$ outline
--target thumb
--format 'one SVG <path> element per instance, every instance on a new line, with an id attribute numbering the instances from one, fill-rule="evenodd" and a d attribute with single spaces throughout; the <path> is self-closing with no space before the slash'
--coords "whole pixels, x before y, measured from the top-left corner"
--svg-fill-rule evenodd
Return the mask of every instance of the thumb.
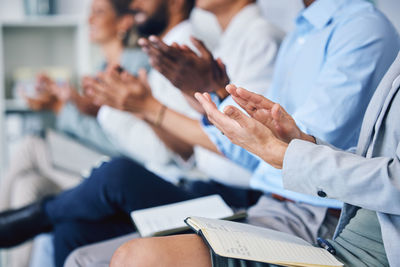
<path id="1" fill-rule="evenodd" d="M 250 118 L 247 116 L 237 108 L 233 106 L 226 106 L 224 110 L 225 115 L 239 123 L 240 126 L 244 128 L 246 128 L 248 127 Z"/>
<path id="2" fill-rule="evenodd" d="M 194 45 L 200 53 L 201 57 L 210 60 L 208 59 L 212 59 L 213 57 L 211 53 L 206 47 L 204 43 L 200 40 L 193 37 L 191 37 L 191 40 Z"/>

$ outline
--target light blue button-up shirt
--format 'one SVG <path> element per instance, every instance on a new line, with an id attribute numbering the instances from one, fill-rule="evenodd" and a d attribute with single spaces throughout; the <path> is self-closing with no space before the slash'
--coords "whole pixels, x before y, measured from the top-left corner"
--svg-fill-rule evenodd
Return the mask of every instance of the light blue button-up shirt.
<path id="1" fill-rule="evenodd" d="M 264 95 L 273 101 L 280 103 L 295 119 L 299 127 L 305 132 L 326 141 L 344 150 L 356 146 L 364 112 L 379 82 L 395 58 L 400 47 L 400 39 L 392 24 L 370 2 L 363 0 L 317 0 L 297 16 L 295 30 L 286 37 L 282 45 L 278 56 L 272 85 Z M 209 136 L 227 157 L 253 171 L 251 186 L 267 193 L 274 193 L 297 201 L 319 206 L 334 207 L 341 207 L 341 203 L 335 200 L 315 197 L 292 192 L 283 189 L 281 171 L 274 168 L 250 153 L 233 144 L 214 127 L 204 123 L 203 127 Z M 228 98 L 218 107 L 222 110 L 226 105 L 234 105 L 232 98 Z"/>

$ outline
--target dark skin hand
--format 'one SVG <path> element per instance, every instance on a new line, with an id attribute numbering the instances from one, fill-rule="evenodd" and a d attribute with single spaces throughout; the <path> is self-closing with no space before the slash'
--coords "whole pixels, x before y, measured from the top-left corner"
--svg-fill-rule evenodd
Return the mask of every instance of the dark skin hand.
<path id="1" fill-rule="evenodd" d="M 220 59 L 215 59 L 211 53 L 199 39 L 191 38 L 193 44 L 199 52 L 199 56 L 186 45 L 181 46 L 175 43 L 170 46 L 161 41 L 158 37 L 150 36 L 149 39 L 141 38 L 139 42 L 145 52 L 149 55 L 151 65 L 162 74 L 176 87 L 189 96 L 193 96 L 195 92 L 216 92 L 221 98 L 225 98 L 229 94 L 225 91 L 225 87 L 229 82 L 229 78 L 226 72 L 225 66 Z"/>

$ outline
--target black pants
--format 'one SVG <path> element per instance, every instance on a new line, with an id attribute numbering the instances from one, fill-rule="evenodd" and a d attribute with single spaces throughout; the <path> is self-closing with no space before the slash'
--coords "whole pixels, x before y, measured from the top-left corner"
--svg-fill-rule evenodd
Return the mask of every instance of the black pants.
<path id="1" fill-rule="evenodd" d="M 146 208 L 182 201 L 213 194 L 220 194 L 228 205 L 239 208 L 246 208 L 256 203 L 262 193 L 258 191 L 227 186 L 213 181 L 207 182 L 188 182 L 181 186 L 177 186 L 166 181 L 132 161 L 124 158 L 117 158 L 93 171 L 90 177 L 74 189 L 66 191 L 45 204 L 45 211 L 54 225 L 54 238 L 56 266 L 62 266 L 68 254 L 78 247 L 131 233 L 135 230 L 129 215 L 131 211 Z"/>

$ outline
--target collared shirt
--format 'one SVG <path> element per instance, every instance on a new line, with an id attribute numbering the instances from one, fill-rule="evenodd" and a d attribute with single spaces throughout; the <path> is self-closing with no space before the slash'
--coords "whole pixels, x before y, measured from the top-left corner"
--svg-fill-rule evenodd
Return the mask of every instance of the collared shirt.
<path id="1" fill-rule="evenodd" d="M 113 142 L 110 141 L 107 131 L 107 127 L 101 127 L 96 119 L 81 113 L 73 102 L 68 102 L 59 113 L 57 117 L 57 129 L 69 134 L 81 142 L 87 144 L 92 147 L 109 156 L 117 156 L 121 154 L 119 147 L 116 147 Z M 147 55 L 137 48 L 135 49 L 124 49 L 124 50 L 121 56 L 121 64 L 128 72 L 136 74 L 140 68 L 148 69 L 149 65 Z M 108 64 L 104 63 L 99 70 L 104 70 Z"/>
<path id="2" fill-rule="evenodd" d="M 98 120 L 110 138 L 123 154 L 142 164 L 152 171 L 162 176 L 173 180 L 182 175 L 177 167 L 172 164 L 175 154 L 169 150 L 147 123 L 137 118 L 130 113 L 114 109 L 104 105 L 100 110 L 98 116 Z M 148 79 L 154 97 L 170 108 L 194 118 L 199 118 L 200 116 L 187 102 L 178 89 L 173 86 L 165 77 L 155 70 L 151 69 L 148 75 Z M 168 44 L 175 42 L 182 44 L 190 44 L 190 37 L 192 32 L 192 28 L 189 21 L 183 21 L 177 25 L 167 33 L 163 39 Z M 131 57 L 130 61 L 136 60 Z"/>
<path id="3" fill-rule="evenodd" d="M 249 4 L 236 14 L 220 37 L 217 48 L 212 51 L 215 58 L 221 58 L 226 66 L 228 75 L 233 83 L 258 93 L 262 93 L 269 87 L 273 74 L 273 70 L 279 47 L 284 37 L 284 33 L 279 29 L 268 22 L 262 16 L 259 7 L 255 4 Z M 195 147 L 195 151 L 194 156 L 197 167 L 215 180 L 223 183 L 227 183 L 242 186 L 249 186 L 249 182 L 251 173 L 231 161 L 201 147 Z"/>
<path id="4" fill-rule="evenodd" d="M 362 0 L 318 0 L 300 13 L 296 20 L 296 29 L 286 37 L 280 49 L 272 84 L 265 96 L 270 99 L 281 104 L 295 119 L 301 129 L 307 133 L 318 137 L 340 148 L 346 149 L 356 145 L 363 116 L 372 95 L 380 80 L 396 56 L 400 46 L 399 37 L 391 23 L 369 2 Z M 288 191 L 283 189 L 281 171 L 272 167 L 246 151 L 231 143 L 212 126 L 203 127 L 225 155 L 253 171 L 251 186 L 269 193 L 275 193 L 297 201 L 320 206 L 337 207 L 341 206 L 339 201 L 314 197 Z"/>

